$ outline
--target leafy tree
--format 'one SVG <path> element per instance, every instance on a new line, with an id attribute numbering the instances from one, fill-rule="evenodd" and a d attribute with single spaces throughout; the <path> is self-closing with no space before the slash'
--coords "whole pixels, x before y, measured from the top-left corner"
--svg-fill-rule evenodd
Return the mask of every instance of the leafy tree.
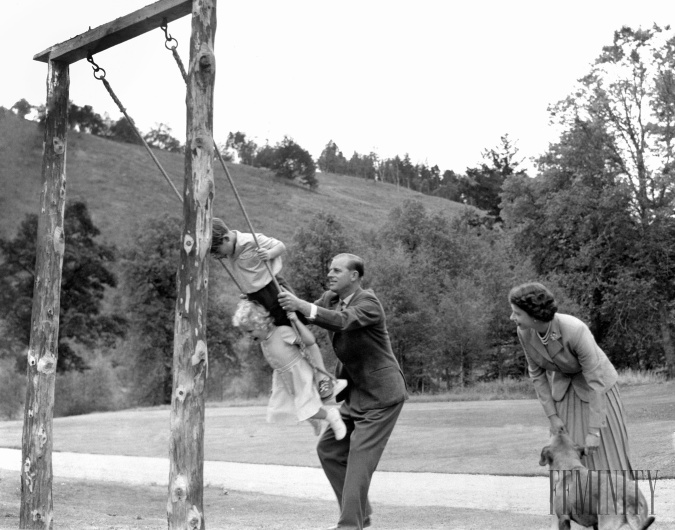
<path id="1" fill-rule="evenodd" d="M 254 159 L 253 164 L 254 167 L 261 167 L 271 169 L 275 165 L 277 157 L 277 148 L 268 144 L 260 148 L 257 152 Z"/>
<path id="2" fill-rule="evenodd" d="M 167 215 L 150 221 L 138 232 L 138 236 L 124 252 L 124 284 L 128 308 L 127 313 L 130 323 L 130 340 L 127 346 L 131 356 L 129 363 L 133 369 L 131 378 L 136 401 L 141 404 L 155 405 L 171 403 L 175 300 L 177 287 L 176 278 L 181 228 L 180 220 L 176 217 Z"/>
<path id="3" fill-rule="evenodd" d="M 128 363 L 131 367 L 130 381 L 134 392 L 134 399 L 138 404 L 153 405 L 171 403 L 175 304 L 177 289 L 176 277 L 179 258 L 182 221 L 174 216 L 166 215 L 144 224 L 137 237 L 124 252 L 124 275 L 128 318 L 130 322 L 130 338 L 126 345 Z M 232 316 L 221 305 L 212 303 L 208 315 L 208 348 L 209 362 L 221 378 L 241 370 L 241 361 L 231 345 L 237 339 L 230 322 Z"/>
<path id="4" fill-rule="evenodd" d="M 316 172 L 316 166 L 309 152 L 304 149 L 288 137 L 285 137 L 276 148 L 276 153 L 271 167 L 275 172 L 277 176 L 291 180 L 299 179 L 311 189 L 315 189 L 318 185 L 315 174 Z"/>
<path id="5" fill-rule="evenodd" d="M 22 99 L 18 101 L 12 106 L 10 110 L 14 111 L 20 118 L 24 119 L 34 108 L 27 100 L 22 98 Z"/>
<path id="6" fill-rule="evenodd" d="M 68 117 L 69 127 L 72 129 L 76 128 L 80 131 L 96 135 L 104 135 L 109 132 L 107 125 L 101 116 L 93 111 L 93 109 L 90 105 L 86 105 L 83 107 L 79 107 L 71 102 L 69 106 Z"/>
<path id="7" fill-rule="evenodd" d="M 459 202 L 461 201 L 460 180 L 458 175 L 453 170 L 445 170 L 437 187 L 431 190 L 434 195 L 445 198 L 449 200 Z"/>
<path id="8" fill-rule="evenodd" d="M 406 367 L 405 374 L 412 389 L 428 391 L 457 383 L 464 385 L 487 373 L 503 374 L 507 366 L 522 357 L 513 328 L 508 321 L 509 308 L 506 299 L 510 287 L 531 277 L 532 271 L 512 245 L 508 234 L 476 222 L 477 214 L 469 209 L 459 217 L 451 219 L 438 215 L 429 215 L 419 201 L 407 201 L 391 211 L 386 223 L 370 242 L 369 261 L 374 276 L 373 281 L 393 324 L 390 331 L 397 356 Z"/>
<path id="9" fill-rule="evenodd" d="M 87 369 L 86 361 L 71 346 L 78 344 L 91 349 L 98 345 L 111 347 L 125 332 L 125 319 L 117 313 L 102 314 L 103 303 L 106 289 L 116 287 L 117 281 L 109 267 L 115 260 L 115 248 L 95 241 L 100 232 L 91 221 L 85 202 L 67 203 L 64 215 L 65 250 L 63 261 L 60 301 L 58 355 L 57 370 L 62 371 Z M 3 319 L 9 324 L 8 329 L 17 342 L 27 347 L 30 339 L 32 302 L 38 219 L 36 215 L 30 213 L 22 222 L 14 239 L 0 239 L 0 251 L 4 260 L 0 263 L 0 275 L 2 282 Z"/>
<path id="10" fill-rule="evenodd" d="M 460 386 L 465 386 L 473 382 L 473 370 L 480 365 L 483 357 L 487 354 L 489 343 L 488 325 L 491 315 L 486 309 L 489 303 L 481 287 L 471 279 L 464 277 L 456 277 L 449 282 L 448 288 L 438 307 L 436 333 L 434 337 L 439 344 L 440 355 L 436 356 L 434 364 L 448 385 L 456 378 Z"/>
<path id="11" fill-rule="evenodd" d="M 466 178 L 462 180 L 461 193 L 467 203 L 485 211 L 500 222 L 500 194 L 502 186 L 507 177 L 515 173 L 525 174 L 523 170 L 517 169 L 520 162 L 516 159 L 518 150 L 506 134 L 501 139 L 501 145 L 496 148 L 485 150 L 482 155 L 485 162 L 476 168 L 467 168 Z"/>
<path id="12" fill-rule="evenodd" d="M 254 165 L 258 148 L 257 144 L 252 140 L 246 140 L 246 134 L 239 131 L 235 133 L 229 132 L 226 144 L 226 148 L 235 152 L 237 155 L 241 164 L 250 165 Z"/>
<path id="13" fill-rule="evenodd" d="M 346 169 L 345 173 L 349 175 L 371 180 L 375 179 L 377 173 L 376 169 L 378 161 L 378 158 L 376 154 L 371 152 L 369 155 L 361 155 L 356 152 L 355 151 L 346 165 Z"/>
<path id="14" fill-rule="evenodd" d="M 333 140 L 330 140 L 326 145 L 318 160 L 318 166 L 321 171 L 339 174 L 346 174 L 347 166 L 347 161 L 343 154 Z"/>
<path id="15" fill-rule="evenodd" d="M 665 360 L 671 375 L 675 374 L 675 348 L 673 344 L 671 317 L 675 300 L 675 287 L 672 281 L 675 255 L 673 213 L 675 186 L 673 171 L 673 143 L 675 132 L 675 101 L 672 88 L 675 57 L 675 41 L 672 30 L 655 26 L 649 30 L 635 30 L 625 27 L 615 33 L 612 45 L 606 46 L 572 95 L 551 108 L 551 115 L 566 131 L 542 160 L 543 176 L 530 183 L 515 178 L 505 186 L 504 195 L 511 224 L 518 227 L 521 245 L 532 250 L 536 265 L 541 272 L 553 271 L 561 275 L 576 300 L 588 308 L 593 331 L 618 365 L 649 366 Z M 545 252 L 534 250 L 536 239 Z"/>
<path id="16" fill-rule="evenodd" d="M 165 124 L 159 123 L 143 137 L 150 146 L 171 152 L 182 152 L 182 147 L 180 141 L 171 135 L 172 129 Z"/>
<path id="17" fill-rule="evenodd" d="M 137 134 L 133 127 L 124 116 L 110 126 L 110 138 L 123 142 L 142 145 L 142 141 Z"/>
<path id="18" fill-rule="evenodd" d="M 315 300 L 324 292 L 327 272 L 330 262 L 335 255 L 348 251 L 349 245 L 343 226 L 332 214 L 320 213 L 313 217 L 306 227 L 300 227 L 294 235 L 292 244 L 289 249 L 289 259 L 285 267 L 289 272 L 289 280 L 297 295 L 306 300 Z"/>

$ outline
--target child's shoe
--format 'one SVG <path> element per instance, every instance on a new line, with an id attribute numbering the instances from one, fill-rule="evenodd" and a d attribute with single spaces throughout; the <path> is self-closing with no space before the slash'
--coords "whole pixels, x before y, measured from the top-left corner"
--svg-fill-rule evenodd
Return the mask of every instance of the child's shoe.
<path id="1" fill-rule="evenodd" d="M 338 394 L 339 394 L 347 387 L 348 383 L 346 379 L 337 379 L 334 384 L 333 387 L 332 396 L 336 398 Z"/>
<path id="2" fill-rule="evenodd" d="M 335 408 L 330 408 L 327 413 L 326 419 L 328 422 L 334 433 L 336 440 L 342 440 L 345 436 L 347 431 L 346 426 L 340 414 L 339 409 Z"/>

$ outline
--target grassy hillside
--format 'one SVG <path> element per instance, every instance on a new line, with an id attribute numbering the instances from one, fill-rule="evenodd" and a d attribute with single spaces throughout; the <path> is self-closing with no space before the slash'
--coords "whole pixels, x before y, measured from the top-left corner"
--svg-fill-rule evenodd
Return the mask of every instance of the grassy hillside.
<path id="1" fill-rule="evenodd" d="M 411 198 L 421 200 L 429 211 L 453 214 L 465 206 L 444 199 L 427 196 L 391 185 L 340 175 L 318 174 L 319 188 L 314 192 L 275 177 L 268 171 L 235 164 L 230 166 L 230 171 L 255 230 L 288 242 L 298 226 L 306 225 L 317 212 L 333 213 L 349 229 L 358 231 L 379 226 L 392 208 Z M 168 211 L 182 215 L 181 204 L 143 147 L 115 142 L 86 134 L 71 132 L 68 137 L 67 152 L 67 200 L 80 199 L 86 202 L 95 224 L 101 231 L 104 240 L 122 247 L 143 225 L 143 221 Z M 37 213 L 40 199 L 42 152 L 42 136 L 35 123 L 20 119 L 8 111 L 0 110 L 0 236 L 13 237 L 19 223 L 27 213 Z M 249 231 L 220 164 L 215 163 L 216 194 L 214 214 L 225 219 L 233 228 Z M 157 151 L 156 155 L 181 193 L 184 168 L 184 155 Z"/>

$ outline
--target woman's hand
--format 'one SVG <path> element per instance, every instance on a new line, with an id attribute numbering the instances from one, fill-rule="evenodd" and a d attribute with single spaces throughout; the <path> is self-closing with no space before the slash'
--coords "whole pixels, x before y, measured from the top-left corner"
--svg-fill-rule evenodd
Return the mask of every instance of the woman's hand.
<path id="1" fill-rule="evenodd" d="M 559 416 L 555 415 L 549 416 L 550 426 L 550 431 L 551 435 L 555 435 L 561 433 L 567 433 L 566 427 L 564 423 Z"/>
<path id="2" fill-rule="evenodd" d="M 298 320 L 297 314 L 296 313 L 292 311 L 287 311 L 289 312 L 286 312 L 288 319 L 292 322 L 297 322 Z"/>
<path id="3" fill-rule="evenodd" d="M 584 451 L 586 455 L 593 455 L 597 451 L 600 444 L 600 435 L 590 433 L 585 436 L 585 446 Z"/>

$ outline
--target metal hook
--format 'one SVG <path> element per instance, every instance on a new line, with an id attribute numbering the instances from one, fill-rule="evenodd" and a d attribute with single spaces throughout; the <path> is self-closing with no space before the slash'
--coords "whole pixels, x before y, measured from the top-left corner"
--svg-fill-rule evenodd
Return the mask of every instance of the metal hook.
<path id="1" fill-rule="evenodd" d="M 168 50 L 172 50 L 176 49 L 178 45 L 178 41 L 174 38 L 168 33 L 168 23 L 165 17 L 159 27 L 164 31 L 165 37 L 165 46 Z M 172 43 L 176 43 L 172 45 Z"/>
<path id="2" fill-rule="evenodd" d="M 92 64 L 93 72 L 94 77 L 98 80 L 100 80 L 104 79 L 106 75 L 106 72 L 103 68 L 99 67 L 94 61 L 91 52 L 88 52 L 87 58 L 88 59 L 86 60 Z M 101 73 L 99 75 L 99 72 L 103 72 Z"/>

